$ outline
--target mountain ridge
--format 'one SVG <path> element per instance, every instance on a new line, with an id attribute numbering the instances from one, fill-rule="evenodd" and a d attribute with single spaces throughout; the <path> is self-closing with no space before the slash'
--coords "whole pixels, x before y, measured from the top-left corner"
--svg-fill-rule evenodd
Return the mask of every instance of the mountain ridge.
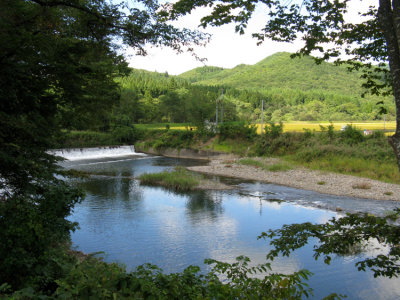
<path id="1" fill-rule="evenodd" d="M 343 66 L 335 66 L 334 64 L 326 62 L 317 65 L 312 57 L 290 58 L 291 53 L 285 52 L 279 52 L 265 58 L 254 65 L 238 65 L 231 69 L 226 69 L 213 66 L 208 66 L 196 68 L 178 75 L 178 77 L 185 79 L 196 85 L 213 85 L 233 87 L 239 89 L 253 89 L 262 90 L 278 88 L 291 89 L 296 89 L 305 91 L 312 90 L 322 90 L 336 92 L 343 94 L 357 96 L 361 95 L 364 91 L 360 72 L 348 72 L 347 68 Z"/>

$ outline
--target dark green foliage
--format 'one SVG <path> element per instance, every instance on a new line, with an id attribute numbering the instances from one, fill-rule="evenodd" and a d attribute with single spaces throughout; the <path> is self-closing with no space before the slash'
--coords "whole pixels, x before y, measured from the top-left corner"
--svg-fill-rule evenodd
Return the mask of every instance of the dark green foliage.
<path id="1" fill-rule="evenodd" d="M 112 135 L 116 141 L 120 144 L 132 144 L 139 138 L 139 134 L 135 127 L 131 125 L 132 126 L 124 125 L 120 125 L 115 127 L 112 131 Z"/>
<path id="2" fill-rule="evenodd" d="M 29 195 L 23 194 L 10 196 L 6 201 L 0 201 L 0 233 L 2 240 L 0 247 L 0 254 L 3 258 L 0 262 L 0 282 L 9 284 L 14 288 L 29 286 L 46 291 L 51 289 L 50 285 L 54 285 L 53 280 L 59 276 L 62 268 L 62 263 L 57 263 L 53 248 L 60 243 L 65 243 L 69 237 L 69 231 L 74 229 L 76 225 L 65 219 L 69 214 L 75 203 L 82 197 L 82 193 L 72 189 L 60 181 L 54 180 L 38 187 L 44 191 Z"/>
<path id="3" fill-rule="evenodd" d="M 271 139 L 277 138 L 281 136 L 283 132 L 283 125 L 281 121 L 279 124 L 276 124 L 272 122 L 270 122 L 270 123 L 264 126 L 263 131 L 264 136 L 268 138 L 273 138 Z"/>
<path id="4" fill-rule="evenodd" d="M 110 145 L 116 145 L 121 144 L 119 141 L 115 140 L 113 135 L 111 133 L 107 132 L 83 131 L 69 131 L 64 134 L 59 140 L 55 146 L 55 148 L 75 148 L 92 147 Z"/>
<path id="5" fill-rule="evenodd" d="M 195 131 L 185 130 L 165 130 L 161 131 L 151 131 L 149 139 L 147 139 L 146 144 L 147 147 L 152 147 L 155 149 L 159 149 L 172 148 L 176 149 L 189 148 L 193 143 L 196 136 Z"/>
<path id="6" fill-rule="evenodd" d="M 344 142 L 350 144 L 350 145 L 362 142 L 364 139 L 363 133 L 358 129 L 348 125 L 344 128 L 344 130 L 340 132 L 340 137 L 342 138 Z"/>
<path id="7" fill-rule="evenodd" d="M 223 123 L 218 125 L 219 140 L 222 141 L 228 138 L 233 139 L 243 139 L 250 140 L 254 139 L 257 135 L 256 130 L 257 132 L 257 127 L 254 125 L 248 124 L 244 122 L 225 122 Z"/>
<path id="8" fill-rule="evenodd" d="M 160 268 L 150 264 L 140 266 L 131 273 L 127 273 L 124 268 L 115 264 L 107 264 L 97 260 L 89 259 L 75 266 L 65 279 L 58 281 L 59 285 L 55 295 L 60 298 L 67 299 L 170 299 L 269 299 L 301 299 L 312 295 L 312 291 L 304 282 L 310 276 L 310 272 L 303 270 L 288 275 L 271 273 L 272 274 L 264 275 L 270 268 L 268 263 L 253 267 L 249 266 L 250 259 L 242 256 L 237 258 L 236 262 L 231 264 L 212 260 L 206 260 L 207 264 L 212 265 L 212 269 L 207 275 L 199 274 L 201 268 L 194 266 L 190 266 L 180 273 L 164 274 Z M 253 275 L 262 273 L 263 277 L 256 279 Z M 224 281 L 220 278 L 229 278 Z"/>
<path id="9" fill-rule="evenodd" d="M 299 137 L 304 135 L 299 135 L 295 133 L 283 133 L 283 123 L 278 124 L 270 123 L 265 126 L 263 131 L 263 135 L 258 138 L 256 142 L 255 149 L 257 155 L 268 155 L 275 154 L 273 155 L 285 154 L 289 153 L 295 150 L 298 146 L 295 140 L 298 140 L 294 137 Z"/>
<path id="10" fill-rule="evenodd" d="M 259 238 L 268 238 L 272 239 L 270 243 L 275 247 L 267 256 L 270 260 L 276 257 L 280 254 L 287 256 L 293 251 L 306 245 L 310 239 L 316 238 L 318 242 L 314 247 L 314 255 L 315 259 L 322 257 L 325 263 L 329 264 L 334 254 L 341 255 L 347 255 L 352 253 L 352 249 L 361 244 L 373 243 L 378 242 L 380 246 L 388 247 L 388 251 L 379 252 L 364 259 L 360 259 L 356 264 L 358 269 L 364 271 L 369 268 L 374 272 L 374 276 L 398 277 L 400 274 L 400 226 L 393 221 L 399 218 L 400 210 L 396 209 L 393 213 L 383 217 L 378 217 L 367 214 L 348 214 L 344 217 L 338 219 L 333 218 L 328 222 L 324 224 L 313 224 L 309 223 L 285 225 L 280 229 L 276 230 L 270 230 L 261 234 Z M 376 248 L 376 244 L 372 247 Z"/>
<path id="11" fill-rule="evenodd" d="M 189 123 L 197 126 L 203 124 L 206 119 L 212 119 L 214 112 L 214 102 L 217 96 L 218 90 L 213 88 L 191 86 L 187 81 L 171 76 L 166 77 L 162 74 L 138 70 L 131 70 L 131 76 L 119 79 L 122 87 L 122 96 L 120 105 L 115 107 L 116 115 L 124 114 L 129 116 L 130 123 L 172 122 L 180 122 Z"/>
<path id="12" fill-rule="evenodd" d="M 69 232 L 76 226 L 66 219 L 73 207 L 83 196 L 81 192 L 69 186 L 59 178 L 65 174 L 57 165 L 57 159 L 46 152 L 63 140 L 60 128 L 75 129 L 92 129 L 98 131 L 112 130 L 119 143 L 131 141 L 134 135 L 129 124 L 111 122 L 113 104 L 118 104 L 119 92 L 115 78 L 128 74 L 127 64 L 119 53 L 119 45 L 113 43 L 119 40 L 144 53 L 143 45 L 147 42 L 152 44 L 170 46 L 178 51 L 194 42 L 199 42 L 203 35 L 186 30 L 181 31 L 167 24 L 158 17 L 157 4 L 151 0 L 143 4 L 143 9 L 127 10 L 123 3 L 115 4 L 101 0 L 76 1 L 72 0 L 55 1 L 41 0 L 5 0 L 0 2 L 0 108 L 0 276 L 0 286 L 15 289 L 27 288 L 26 293 L 38 289 L 50 295 L 56 287 L 54 279 L 62 276 L 63 263 L 56 260 L 60 257 L 53 254 L 55 248 L 68 241 Z"/>

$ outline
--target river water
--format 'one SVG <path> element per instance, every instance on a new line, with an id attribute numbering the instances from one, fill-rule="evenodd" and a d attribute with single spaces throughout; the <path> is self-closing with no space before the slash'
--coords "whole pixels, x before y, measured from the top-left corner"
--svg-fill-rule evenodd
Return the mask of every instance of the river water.
<path id="1" fill-rule="evenodd" d="M 318 223 L 324 222 L 337 215 L 337 207 L 349 212 L 366 211 L 379 215 L 397 206 L 395 202 L 377 201 L 332 196 L 265 183 L 242 181 L 219 177 L 211 178 L 234 185 L 235 189 L 227 191 L 199 191 L 184 193 L 175 193 L 160 187 L 143 187 L 135 177 L 145 172 L 158 172 L 178 166 L 200 165 L 202 161 L 138 155 L 125 156 L 80 160 L 76 158 L 62 163 L 64 167 L 85 171 L 93 174 L 90 178 L 73 180 L 74 184 L 81 186 L 87 193 L 85 200 L 76 206 L 70 219 L 79 222 L 81 228 L 71 234 L 74 248 L 88 253 L 101 251 L 105 261 L 123 263 L 129 271 L 144 263 L 156 264 L 166 272 L 179 272 L 189 265 L 199 265 L 205 273 L 208 267 L 203 264 L 205 257 L 233 263 L 236 256 L 243 255 L 250 257 L 253 263 L 263 263 L 270 248 L 268 241 L 256 239 L 262 231 L 279 228 L 285 224 L 308 222 Z M 296 252 L 288 258 L 278 258 L 272 263 L 273 271 L 286 273 L 307 269 L 314 273 L 307 283 L 315 290 L 312 299 L 320 299 L 334 292 L 347 295 L 349 299 L 400 299 L 400 279 L 373 278 L 372 272 L 358 272 L 354 265 L 358 258 L 368 255 L 372 250 L 353 256 L 335 257 L 329 266 L 320 261 L 315 261 L 312 256 L 312 243 Z"/>

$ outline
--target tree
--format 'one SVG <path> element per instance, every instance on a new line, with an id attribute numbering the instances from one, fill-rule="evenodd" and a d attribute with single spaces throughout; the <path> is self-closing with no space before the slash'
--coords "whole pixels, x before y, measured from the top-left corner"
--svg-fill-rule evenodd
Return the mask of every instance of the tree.
<path id="1" fill-rule="evenodd" d="M 352 255 L 362 251 L 368 247 L 368 243 L 372 244 L 375 251 L 373 255 L 357 262 L 356 265 L 359 270 L 365 271 L 367 267 L 373 271 L 374 277 L 385 276 L 391 278 L 400 276 L 400 227 L 396 223 L 400 215 L 400 210 L 396 209 L 390 214 L 384 217 L 378 217 L 364 213 L 365 214 L 348 214 L 340 219 L 333 218 L 328 222 L 324 224 L 313 224 L 309 223 L 285 225 L 280 229 L 274 230 L 270 230 L 261 234 L 258 238 L 271 238 L 270 244 L 276 247 L 266 255 L 268 259 L 273 259 L 279 255 L 288 256 L 293 251 L 306 245 L 310 239 L 318 239 L 314 247 L 314 255 L 315 259 L 323 257 L 325 263 L 330 264 L 332 254 L 342 255 Z"/>
<path id="2" fill-rule="evenodd" d="M 69 232 L 76 226 L 66 219 L 75 203 L 82 199 L 82 193 L 66 184 L 58 175 L 66 175 L 57 165 L 58 159 L 47 152 L 61 133 L 60 126 L 79 127 L 82 122 L 87 122 L 99 130 L 108 123 L 106 111 L 111 108 L 120 95 L 114 78 L 127 73 L 127 64 L 119 53 L 122 43 L 135 48 L 139 54 L 145 55 L 145 43 L 172 47 L 177 51 L 184 51 L 191 43 L 199 44 L 205 36 L 196 32 L 176 29 L 157 16 L 158 5 L 153 1 L 140 1 L 142 9 L 128 7 L 125 3 L 113 4 L 104 0 L 1 0 L 0 5 L 0 125 L 0 255 L 0 286 L 6 282 L 15 289 L 32 286 L 51 291 L 53 282 L 50 278 L 62 272 L 62 268 L 52 256 L 53 248 L 69 238 Z M 85 113 L 90 109 L 94 114 Z"/>
<path id="3" fill-rule="evenodd" d="M 226 0 L 221 2 L 209 0 L 180 0 L 171 5 L 166 5 L 163 13 L 172 19 L 176 19 L 198 7 L 212 7 L 210 14 L 202 18 L 200 25 L 204 27 L 209 26 L 219 26 L 229 23 L 236 23 L 235 31 L 242 35 L 257 5 L 264 4 L 269 18 L 264 28 L 259 32 L 252 34 L 261 43 L 268 39 L 285 42 L 292 42 L 298 39 L 303 40 L 303 47 L 297 52 L 296 56 L 317 54 L 316 63 L 329 59 L 335 59 L 337 64 L 347 63 L 350 70 L 364 70 L 365 86 L 371 93 L 384 95 L 393 94 L 396 107 L 396 133 L 388 139 L 396 154 L 400 169 L 400 5 L 400 1 L 380 0 L 369 7 L 368 11 L 360 13 L 360 23 L 354 23 L 345 17 L 351 0 L 338 0 L 334 1 L 326 0 L 285 1 L 273 0 L 254 0 L 246 1 Z M 346 59 L 340 58 L 344 54 L 348 55 Z"/>

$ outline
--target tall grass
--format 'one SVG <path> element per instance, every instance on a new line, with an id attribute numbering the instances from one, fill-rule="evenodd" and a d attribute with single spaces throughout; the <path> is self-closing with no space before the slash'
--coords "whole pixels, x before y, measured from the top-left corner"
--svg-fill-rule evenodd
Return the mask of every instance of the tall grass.
<path id="1" fill-rule="evenodd" d="M 316 169 L 348 174 L 380 180 L 388 182 L 400 183 L 400 174 L 398 170 L 396 158 L 393 151 L 382 132 L 377 132 L 368 136 L 364 136 L 360 130 L 349 126 L 346 130 L 340 132 L 326 131 L 319 133 L 315 132 L 295 133 L 281 133 L 278 137 L 273 137 L 266 135 L 260 138 L 256 144 L 255 150 L 258 155 L 264 155 L 281 156 L 292 163 L 304 166 L 312 169 Z"/>
<path id="2" fill-rule="evenodd" d="M 172 171 L 166 171 L 159 173 L 146 173 L 139 176 L 139 181 L 140 179 L 142 185 L 161 186 L 177 191 L 187 191 L 194 190 L 199 184 L 200 178 L 181 167 L 177 167 Z"/>
<path id="3" fill-rule="evenodd" d="M 282 171 L 287 171 L 293 169 L 293 166 L 292 166 L 286 162 L 282 162 L 269 164 L 263 161 L 254 159 L 252 158 L 244 158 L 239 160 L 239 164 L 257 167 L 267 171 L 275 172 Z"/>

